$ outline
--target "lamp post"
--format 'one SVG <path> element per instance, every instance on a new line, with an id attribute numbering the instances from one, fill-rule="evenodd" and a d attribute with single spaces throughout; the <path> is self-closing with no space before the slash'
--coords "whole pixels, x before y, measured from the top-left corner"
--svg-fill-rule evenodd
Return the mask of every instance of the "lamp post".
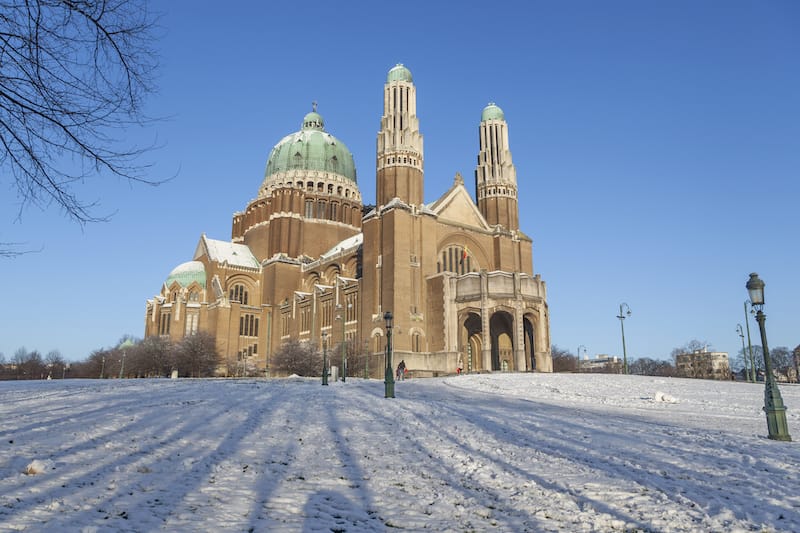
<path id="1" fill-rule="evenodd" d="M 322 385 L 327 387 L 328 383 L 327 356 L 327 332 L 322 332 L 323 352 L 323 357 L 322 380 Z"/>
<path id="2" fill-rule="evenodd" d="M 747 306 L 751 303 L 750 300 L 745 300 L 744 305 L 744 311 L 746 327 L 748 342 L 748 350 L 750 361 L 751 379 L 754 384 L 756 381 L 756 372 L 754 358 L 752 351 L 751 337 L 750 335 L 749 320 L 747 310 Z"/>
<path id="3" fill-rule="evenodd" d="M 369 355 L 368 340 L 364 340 L 364 346 L 365 362 L 364 379 L 369 379 L 369 371 L 368 367 L 369 361 Z"/>
<path id="4" fill-rule="evenodd" d="M 385 385 L 385 398 L 395 398 L 394 389 L 395 383 L 394 378 L 394 374 L 392 366 L 392 354 L 393 356 L 392 340 L 393 316 L 390 310 L 384 313 L 387 339 L 386 354 Z"/>
<path id="5" fill-rule="evenodd" d="M 577 349 L 577 355 L 579 362 L 581 358 L 581 351 L 582 349 L 585 354 L 587 351 L 587 347 L 586 349 L 585 345 L 579 345 Z"/>
<path id="6" fill-rule="evenodd" d="M 773 440 L 791 441 L 785 412 L 786 408 L 783 403 L 779 389 L 773 375 L 767 343 L 765 327 L 765 316 L 762 310 L 764 303 L 764 291 L 765 283 L 758 277 L 757 273 L 751 273 L 746 285 L 750 298 L 751 305 L 756 311 L 756 320 L 759 325 L 766 376 L 765 381 L 765 401 L 764 410 L 766 414 L 768 429 L 768 437 Z"/>
<path id="7" fill-rule="evenodd" d="M 338 313 L 335 319 L 341 321 L 342 330 L 341 345 L 342 367 L 342 382 L 346 382 L 347 364 L 346 352 L 345 337 L 345 326 L 346 318 L 344 313 L 344 309 L 342 304 L 337 304 L 336 309 Z M 352 308 L 352 304 L 348 304 L 347 308 L 349 309 Z"/>
<path id="8" fill-rule="evenodd" d="M 738 335 L 740 336 L 743 348 L 742 347 L 742 352 L 744 363 L 744 375 L 746 381 L 750 381 L 750 375 L 748 371 L 748 358 L 747 353 L 745 348 L 744 337 L 744 332 L 741 324 L 737 324 L 736 330 Z"/>
<path id="9" fill-rule="evenodd" d="M 624 330 L 624 320 L 626 317 L 630 317 L 632 313 L 628 304 L 623 302 L 620 306 L 619 315 L 616 317 L 620 320 L 622 336 L 623 357 L 624 373 L 628 375 L 628 366 Z M 627 311 L 626 313 L 622 312 L 624 307 Z"/>

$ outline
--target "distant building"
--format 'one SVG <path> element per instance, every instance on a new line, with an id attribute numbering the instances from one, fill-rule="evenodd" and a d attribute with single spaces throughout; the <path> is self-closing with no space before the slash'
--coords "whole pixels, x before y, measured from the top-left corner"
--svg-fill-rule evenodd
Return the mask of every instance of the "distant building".
<path id="1" fill-rule="evenodd" d="M 618 357 L 605 354 L 599 354 L 591 359 L 586 355 L 583 359 L 579 361 L 579 372 L 613 373 L 622 373 L 622 364 Z"/>
<path id="2" fill-rule="evenodd" d="M 687 353 L 676 355 L 676 369 L 678 377 L 684 377 L 706 379 L 729 380 L 731 376 L 728 354 L 727 352 L 710 352 L 706 348 Z"/>
<path id="3" fill-rule="evenodd" d="M 511 158 L 508 126 L 503 111 L 493 103 L 484 108 L 476 126 L 479 143 L 475 173 L 475 198 L 470 195 L 460 174 L 456 174 L 448 191 L 432 202 L 423 202 L 423 139 L 417 115 L 417 90 L 409 70 L 399 64 L 390 70 L 382 90 L 383 112 L 377 137 L 374 204 L 364 204 L 357 182 L 354 158 L 344 143 L 327 132 L 315 105 L 302 121 L 302 129 L 284 137 L 272 149 L 254 199 L 233 216 L 231 240 L 215 240 L 202 234 L 189 261 L 175 267 L 145 307 L 145 337 L 160 336 L 174 341 L 202 331 L 214 336 L 221 359 L 268 371 L 272 355 L 288 340 L 307 342 L 321 350 L 344 342 L 352 352 L 361 353 L 373 377 L 381 377 L 386 343 L 384 313 L 391 311 L 394 317 L 393 343 L 396 361 L 403 359 L 410 371 L 434 373 L 469 371 L 552 372 L 550 331 L 545 282 L 534 272 L 532 239 L 519 228 L 516 169 Z M 524 176 L 525 187 L 536 188 L 529 175 Z M 448 120 L 450 109 L 435 120 Z M 432 176 L 440 189 L 443 176 Z"/>

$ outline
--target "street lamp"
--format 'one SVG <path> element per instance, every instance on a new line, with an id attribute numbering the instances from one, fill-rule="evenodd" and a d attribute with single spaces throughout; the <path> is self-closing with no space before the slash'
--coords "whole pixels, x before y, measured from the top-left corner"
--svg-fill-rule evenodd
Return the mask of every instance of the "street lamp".
<path id="1" fill-rule="evenodd" d="M 744 373 L 746 381 L 750 381 L 750 376 L 748 372 L 748 367 L 747 369 L 748 362 L 747 353 L 745 349 L 744 337 L 744 333 L 741 324 L 737 324 L 736 330 L 738 335 L 740 336 L 743 348 L 742 347 L 742 352 L 744 363 Z"/>
<path id="2" fill-rule="evenodd" d="M 792 441 L 788 431 L 787 419 L 785 414 L 786 408 L 783 403 L 779 389 L 773 375 L 767 342 L 765 327 L 765 316 L 762 310 L 764 303 L 764 291 L 765 283 L 758 277 L 757 273 L 751 273 L 746 285 L 750 298 L 751 305 L 756 311 L 756 320 L 759 325 L 766 376 L 765 381 L 765 401 L 764 410 L 766 414 L 769 438 L 773 440 Z"/>
<path id="3" fill-rule="evenodd" d="M 369 349 L 368 345 L 369 341 L 365 339 L 364 342 L 365 366 L 364 375 L 364 379 L 369 379 L 369 371 L 368 367 L 369 363 Z"/>
<path id="4" fill-rule="evenodd" d="M 386 354 L 385 385 L 385 398 L 395 398 L 394 389 L 395 383 L 394 378 L 394 374 L 392 366 L 392 354 L 393 356 L 392 340 L 393 316 L 391 311 L 386 311 L 384 315 L 387 339 Z"/>
<path id="5" fill-rule="evenodd" d="M 345 337 L 345 326 L 346 318 L 344 313 L 342 304 L 337 304 L 336 309 L 338 313 L 335 320 L 341 320 L 342 332 L 341 348 L 342 364 L 342 382 L 346 382 L 347 364 L 346 352 Z M 348 304 L 348 309 L 352 308 L 352 304 Z"/>
<path id="6" fill-rule="evenodd" d="M 581 350 L 582 348 L 584 353 L 586 353 L 587 352 L 587 348 L 583 345 L 579 345 L 577 349 L 577 355 L 579 362 L 581 358 Z"/>
<path id="7" fill-rule="evenodd" d="M 322 380 L 322 385 L 327 387 L 328 383 L 327 356 L 327 332 L 322 332 L 323 352 L 323 357 Z"/>
<path id="8" fill-rule="evenodd" d="M 619 315 L 616 317 L 620 320 L 622 335 L 623 359 L 624 369 L 624 373 L 628 375 L 628 366 L 624 330 L 624 320 L 626 317 L 630 317 L 632 313 L 628 304 L 623 302 L 620 306 Z M 623 308 L 627 309 L 626 313 L 623 312 Z"/>
<path id="9" fill-rule="evenodd" d="M 748 351 L 750 360 L 751 376 L 752 382 L 755 383 L 756 381 L 756 372 L 754 358 L 752 351 L 752 347 L 750 334 L 749 321 L 747 310 L 747 306 L 751 303 L 750 300 L 745 300 L 744 305 L 744 311 L 746 327 L 748 342 Z M 752 314 L 752 308 L 751 311 Z"/>

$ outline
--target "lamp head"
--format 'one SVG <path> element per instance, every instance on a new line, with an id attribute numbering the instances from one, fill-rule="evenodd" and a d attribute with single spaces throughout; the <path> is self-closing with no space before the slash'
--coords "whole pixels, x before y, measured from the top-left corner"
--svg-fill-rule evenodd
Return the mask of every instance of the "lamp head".
<path id="1" fill-rule="evenodd" d="M 751 273 L 749 279 L 746 284 L 746 288 L 748 291 L 750 298 L 751 305 L 754 307 L 759 307 L 764 305 L 764 291 L 765 283 L 759 278 L 757 273 Z"/>
<path id="2" fill-rule="evenodd" d="M 393 316 L 391 312 L 392 311 L 386 311 L 383 318 L 384 318 L 387 330 L 391 330 L 393 326 Z"/>

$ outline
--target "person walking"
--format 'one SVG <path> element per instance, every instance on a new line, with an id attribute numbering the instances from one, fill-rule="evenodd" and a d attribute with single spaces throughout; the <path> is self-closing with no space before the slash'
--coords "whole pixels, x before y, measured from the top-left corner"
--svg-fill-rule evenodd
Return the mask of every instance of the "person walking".
<path id="1" fill-rule="evenodd" d="M 403 380 L 405 379 L 405 375 L 406 367 L 404 360 L 403 361 L 402 359 L 398 365 L 396 372 L 396 379 L 399 380 Z"/>

